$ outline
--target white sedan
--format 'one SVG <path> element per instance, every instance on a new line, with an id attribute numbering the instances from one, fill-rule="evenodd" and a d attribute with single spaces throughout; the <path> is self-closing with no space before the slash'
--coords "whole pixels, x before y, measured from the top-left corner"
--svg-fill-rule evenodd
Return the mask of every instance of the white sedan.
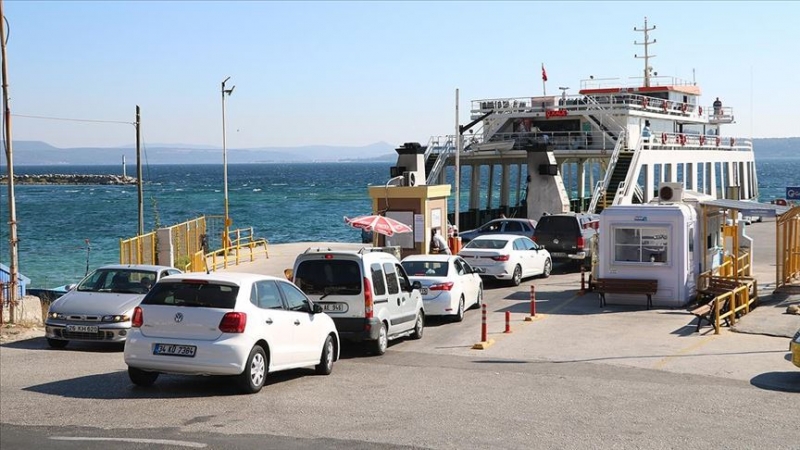
<path id="1" fill-rule="evenodd" d="M 402 260 L 402 265 L 408 275 L 411 282 L 419 281 L 422 286 L 421 291 L 426 316 L 437 315 L 454 316 L 455 321 L 463 321 L 465 308 L 481 304 L 483 297 L 483 284 L 479 273 L 483 270 L 473 268 L 458 255 L 411 255 Z"/>
<path id="2" fill-rule="evenodd" d="M 515 235 L 497 234 L 491 235 L 478 236 L 467 244 L 458 254 L 472 266 L 486 271 L 480 275 L 502 280 L 509 280 L 515 286 L 519 285 L 523 278 L 535 276 L 549 277 L 552 270 L 552 261 L 549 253 L 544 247 L 537 244 L 527 237 Z"/>
<path id="3" fill-rule="evenodd" d="M 317 374 L 330 375 L 335 360 L 339 358 L 339 337 L 332 319 L 322 312 L 321 306 L 313 303 L 293 284 L 284 279 L 264 275 L 219 272 L 210 274 L 194 273 L 165 277 L 158 282 L 133 312 L 132 328 L 125 345 L 124 358 L 131 381 L 140 386 L 151 386 L 161 373 L 196 375 L 236 375 L 242 391 L 255 394 L 262 388 L 268 373 L 295 368 L 315 366 Z"/>

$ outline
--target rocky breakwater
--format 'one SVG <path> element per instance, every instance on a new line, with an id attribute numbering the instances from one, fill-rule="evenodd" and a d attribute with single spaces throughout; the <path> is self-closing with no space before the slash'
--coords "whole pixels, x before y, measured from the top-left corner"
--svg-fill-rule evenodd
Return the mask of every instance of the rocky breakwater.
<path id="1" fill-rule="evenodd" d="M 37 175 L 14 175 L 14 183 L 22 185 L 127 185 L 136 184 L 136 178 L 132 177 L 124 177 L 120 175 L 98 174 L 41 174 Z M 0 177 L 0 183 L 7 183 L 7 175 Z"/>

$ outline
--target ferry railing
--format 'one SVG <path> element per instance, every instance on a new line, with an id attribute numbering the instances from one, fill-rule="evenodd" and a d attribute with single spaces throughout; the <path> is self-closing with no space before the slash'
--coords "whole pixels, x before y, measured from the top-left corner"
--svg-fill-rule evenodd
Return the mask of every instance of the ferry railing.
<path id="1" fill-rule="evenodd" d="M 438 184 L 437 181 L 446 165 L 447 158 L 455 151 L 455 147 L 454 143 L 455 137 L 449 135 L 447 136 L 435 136 L 430 139 L 424 155 L 424 161 L 426 165 L 431 154 L 435 151 L 437 155 L 436 160 L 431 168 L 430 173 L 426 173 L 426 184 Z M 442 139 L 444 139 L 444 144 L 441 144 Z"/>
<path id="2" fill-rule="evenodd" d="M 653 149 L 666 147 L 670 150 L 695 150 L 699 149 L 708 150 L 733 151 L 752 151 L 752 140 L 748 138 L 729 136 L 703 135 L 700 134 L 664 132 L 662 133 L 653 135 L 649 138 L 643 138 L 642 140 Z"/>

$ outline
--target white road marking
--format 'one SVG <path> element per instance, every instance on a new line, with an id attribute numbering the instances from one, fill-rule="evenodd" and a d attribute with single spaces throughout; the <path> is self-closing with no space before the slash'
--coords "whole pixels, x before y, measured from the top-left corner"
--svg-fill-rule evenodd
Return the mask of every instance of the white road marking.
<path id="1" fill-rule="evenodd" d="M 122 438 L 100 437 L 82 437 L 60 436 L 53 436 L 48 438 L 52 440 L 69 441 L 103 441 L 120 442 L 139 443 L 152 444 L 169 445 L 196 448 L 203 448 L 207 447 L 207 444 L 197 442 L 173 440 L 159 439 Z"/>

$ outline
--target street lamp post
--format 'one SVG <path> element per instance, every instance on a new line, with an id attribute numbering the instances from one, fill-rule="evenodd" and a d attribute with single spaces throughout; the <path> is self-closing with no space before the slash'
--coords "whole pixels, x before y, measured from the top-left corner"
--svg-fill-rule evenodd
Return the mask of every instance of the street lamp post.
<path id="1" fill-rule="evenodd" d="M 223 157 L 223 172 L 224 194 L 224 221 L 223 242 L 224 254 L 227 259 L 229 243 L 229 227 L 230 223 L 229 212 L 227 164 L 226 126 L 226 118 L 225 101 L 226 95 L 230 97 L 235 87 L 234 86 L 227 90 L 225 86 L 230 77 L 228 77 L 221 82 L 222 106 L 222 123 Z"/>

